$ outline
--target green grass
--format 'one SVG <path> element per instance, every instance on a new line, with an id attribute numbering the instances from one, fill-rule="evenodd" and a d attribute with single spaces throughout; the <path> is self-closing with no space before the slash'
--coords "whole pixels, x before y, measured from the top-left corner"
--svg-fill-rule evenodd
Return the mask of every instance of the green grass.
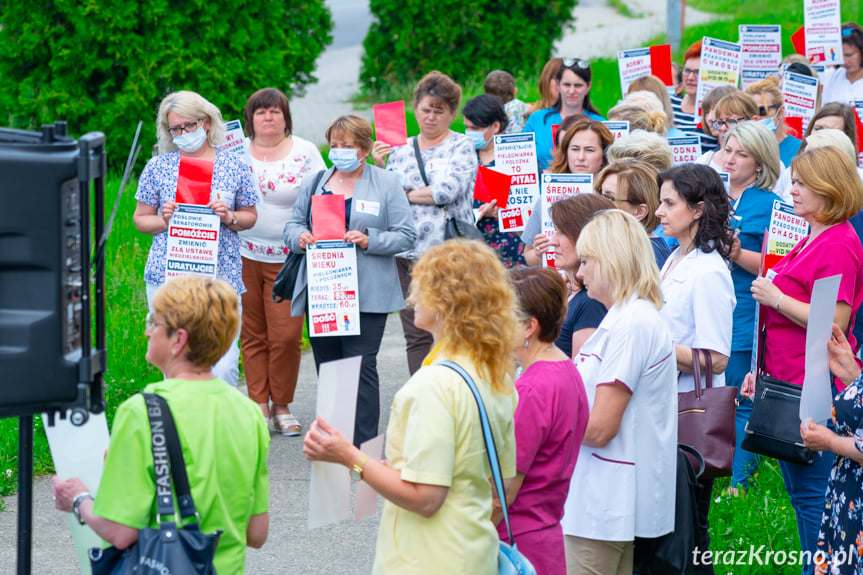
<path id="1" fill-rule="evenodd" d="M 624 0 L 607 0 L 607 4 L 612 8 L 620 15 L 624 17 L 632 19 L 641 18 L 645 15 L 639 12 L 633 12 Z"/>

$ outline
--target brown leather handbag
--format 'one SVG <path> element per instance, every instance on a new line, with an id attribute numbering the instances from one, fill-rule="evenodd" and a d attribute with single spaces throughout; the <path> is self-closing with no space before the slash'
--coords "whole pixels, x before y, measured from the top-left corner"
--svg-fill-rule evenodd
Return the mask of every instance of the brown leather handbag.
<path id="1" fill-rule="evenodd" d="M 735 418 L 738 390 L 736 386 L 712 387 L 712 359 L 709 351 L 692 348 L 692 355 L 695 390 L 678 394 L 678 442 L 695 449 L 703 456 L 705 468 L 701 477 L 705 479 L 731 475 L 735 446 Z M 703 353 L 705 361 L 705 389 L 701 384 L 701 370 L 699 358 Z"/>

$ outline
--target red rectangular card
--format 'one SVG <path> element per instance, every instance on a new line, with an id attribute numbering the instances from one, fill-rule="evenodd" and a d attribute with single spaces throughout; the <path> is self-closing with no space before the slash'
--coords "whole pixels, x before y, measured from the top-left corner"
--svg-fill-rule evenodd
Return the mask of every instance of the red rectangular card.
<path id="1" fill-rule="evenodd" d="M 312 195 L 312 234 L 316 240 L 343 240 L 346 231 L 345 200 L 344 196 L 335 194 Z"/>
<path id="2" fill-rule="evenodd" d="M 791 37 L 791 41 L 795 51 L 795 53 L 806 56 L 805 35 L 805 29 L 802 25 Z"/>
<path id="3" fill-rule="evenodd" d="M 483 166 L 479 166 L 477 177 L 474 189 L 474 198 L 484 203 L 488 203 L 496 199 L 498 208 L 505 207 L 508 200 L 509 191 L 511 186 L 512 176 L 498 172 L 492 169 Z"/>
<path id="4" fill-rule="evenodd" d="M 653 46 L 649 47 L 651 62 L 651 74 L 659 78 L 667 86 L 673 86 L 674 84 L 672 69 L 671 65 L 672 61 L 671 48 L 670 44 Z"/>
<path id="5" fill-rule="evenodd" d="M 552 132 L 553 150 L 556 150 L 557 143 L 556 139 L 560 124 L 553 124 L 551 127 Z"/>
<path id="6" fill-rule="evenodd" d="M 857 150 L 863 154 L 863 122 L 862 122 L 856 106 L 853 106 L 855 110 L 855 117 L 857 133 Z"/>
<path id="7" fill-rule="evenodd" d="M 214 163 L 211 161 L 181 156 L 179 164 L 179 170 L 176 195 L 176 202 L 180 203 L 200 205 L 208 205 L 210 201 Z"/>
<path id="8" fill-rule="evenodd" d="M 786 131 L 793 136 L 798 138 L 802 138 L 803 132 L 802 124 L 803 118 L 797 117 L 786 116 L 784 122 L 786 126 Z"/>
<path id="9" fill-rule="evenodd" d="M 404 101 L 397 101 L 373 106 L 373 113 L 376 136 L 376 140 L 381 141 L 392 146 L 399 146 L 407 144 L 407 132 Z"/>

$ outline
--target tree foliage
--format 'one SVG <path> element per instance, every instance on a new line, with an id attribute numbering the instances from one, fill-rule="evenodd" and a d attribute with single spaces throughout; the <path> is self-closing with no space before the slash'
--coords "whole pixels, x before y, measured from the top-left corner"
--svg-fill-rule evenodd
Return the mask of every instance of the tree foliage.
<path id="1" fill-rule="evenodd" d="M 387 83 L 413 81 L 432 70 L 441 70 L 460 82 L 484 77 L 491 70 L 504 69 L 514 74 L 523 73 L 537 76 L 550 56 L 554 42 L 562 37 L 565 27 L 571 20 L 576 0 L 370 0 L 370 7 L 375 19 L 364 42 L 365 52 L 360 80 L 366 89 L 374 93 Z"/>
<path id="2" fill-rule="evenodd" d="M 322 0 L 222 0 L 216 3 L 204 0 L 32 0 L 0 3 L 0 124 L 29 129 L 58 120 L 68 120 L 70 133 L 79 135 L 89 131 L 105 131 L 111 166 L 122 166 L 138 120 L 144 120 L 142 156 L 149 157 L 149 146 L 155 142 L 155 113 L 163 96 L 178 89 L 195 90 L 217 105 L 226 119 L 240 118 L 248 96 L 259 87 L 276 86 L 288 93 L 301 93 L 305 85 L 312 82 L 316 59 L 331 40 L 332 20 Z"/>

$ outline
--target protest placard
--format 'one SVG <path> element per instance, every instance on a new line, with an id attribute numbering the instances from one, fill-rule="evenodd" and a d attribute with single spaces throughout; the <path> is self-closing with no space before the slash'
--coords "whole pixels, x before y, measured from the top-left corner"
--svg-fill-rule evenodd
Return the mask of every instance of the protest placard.
<path id="1" fill-rule="evenodd" d="M 309 337 L 360 335 L 357 264 L 356 247 L 353 243 L 337 241 L 319 241 L 307 247 L 308 313 Z"/>
<path id="2" fill-rule="evenodd" d="M 495 169 L 512 176 L 512 180 L 507 203 L 504 209 L 499 209 L 499 231 L 522 231 L 530 214 L 532 207 L 539 195 L 538 164 L 534 133 L 523 133 L 519 134 L 494 135 L 495 151 Z"/>
<path id="3" fill-rule="evenodd" d="M 843 61 L 840 4 L 840 0 L 804 0 L 804 28 L 806 52 L 806 56 L 814 62 L 823 62 L 828 65 L 841 65 Z"/>
<path id="4" fill-rule="evenodd" d="M 192 157 L 180 156 L 179 162 L 177 186 L 175 198 L 175 202 L 184 204 L 205 205 L 210 202 L 214 163 L 210 161 Z"/>
<path id="5" fill-rule="evenodd" d="M 483 203 L 489 203 L 495 199 L 497 207 L 505 207 L 507 202 L 512 181 L 512 176 L 505 174 L 484 166 L 479 166 L 477 173 L 477 177 L 474 188 L 474 198 Z"/>
<path id="6" fill-rule="evenodd" d="M 373 106 L 373 113 L 375 128 L 376 139 L 392 146 L 399 146 L 407 144 L 407 133 L 404 101 L 397 101 Z"/>
<path id="7" fill-rule="evenodd" d="M 739 43 L 742 48 L 741 73 L 741 87 L 745 89 L 749 85 L 775 74 L 782 61 L 781 26 L 777 25 L 739 25 Z"/>
<path id="8" fill-rule="evenodd" d="M 809 234 L 809 226 L 805 218 L 795 215 L 792 205 L 774 199 L 773 209 L 768 229 L 766 252 L 764 257 L 763 272 L 765 274 L 774 267 L 779 260 L 790 252 L 798 242 Z"/>
<path id="9" fill-rule="evenodd" d="M 311 197 L 312 208 L 312 234 L 316 240 L 343 240 L 346 232 L 346 217 L 345 208 L 346 204 L 344 196 L 336 194 L 316 194 Z"/>
<path id="10" fill-rule="evenodd" d="M 701 103 L 704 97 L 709 91 L 718 86 L 727 85 L 737 86 L 742 58 L 742 48 L 740 44 L 729 42 L 708 37 L 704 37 L 702 44 L 702 49 L 700 62 L 698 86 L 696 94 L 696 115 L 701 115 Z"/>
<path id="11" fill-rule="evenodd" d="M 671 68 L 671 52 L 670 45 L 660 45 L 630 50 L 622 50 L 618 52 L 618 63 L 621 86 L 621 92 L 624 98 L 627 94 L 629 85 L 635 79 L 651 74 L 659 78 L 667 86 L 673 86 L 673 76 Z"/>
<path id="12" fill-rule="evenodd" d="M 540 201 L 541 230 L 549 240 L 555 231 L 550 212 L 551 205 L 562 199 L 584 193 L 594 193 L 593 174 L 543 174 L 541 178 Z M 555 253 L 551 247 L 543 255 L 543 267 L 555 268 L 554 259 Z"/>
<path id="13" fill-rule="evenodd" d="M 859 166 L 863 167 L 863 100 L 859 100 L 850 102 L 855 111 L 855 119 L 857 130 L 857 136 L 858 164 Z"/>
<path id="14" fill-rule="evenodd" d="M 232 120 L 225 123 L 226 130 L 225 141 L 219 148 L 223 150 L 230 151 L 241 154 L 244 154 L 245 143 L 245 137 L 240 120 Z"/>
<path id="15" fill-rule="evenodd" d="M 668 143 L 672 150 L 673 165 L 677 166 L 682 164 L 695 162 L 701 154 L 701 149 L 700 138 L 697 136 L 687 136 L 672 138 L 668 138 Z"/>
<path id="16" fill-rule="evenodd" d="M 602 123 L 607 127 L 615 141 L 623 136 L 628 135 L 629 131 L 629 121 L 603 121 Z"/>
<path id="17" fill-rule="evenodd" d="M 215 277 L 217 272 L 220 225 L 219 216 L 211 209 L 202 206 L 183 204 L 179 204 L 173 214 L 169 223 L 167 243 L 165 280 L 168 281 L 173 278 L 191 274 Z"/>
<path id="18" fill-rule="evenodd" d="M 801 128 L 804 132 L 815 113 L 819 87 L 819 79 L 786 71 L 783 76 L 783 86 L 785 114 L 787 118 L 802 117 Z"/>

